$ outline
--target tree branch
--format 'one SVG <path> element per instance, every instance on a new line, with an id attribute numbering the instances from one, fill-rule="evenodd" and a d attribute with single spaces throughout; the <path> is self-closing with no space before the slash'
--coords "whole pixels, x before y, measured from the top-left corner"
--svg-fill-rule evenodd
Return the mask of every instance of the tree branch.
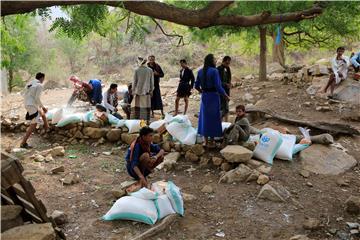
<path id="1" fill-rule="evenodd" d="M 311 8 L 306 10 L 286 13 L 273 15 L 268 11 L 258 14 L 249 16 L 233 15 L 220 15 L 221 11 L 233 3 L 235 1 L 212 1 L 205 8 L 198 10 L 192 10 L 175 7 L 175 6 L 161 2 L 155 1 L 2 1 L 1 15 L 3 16 L 13 14 L 25 13 L 33 11 L 38 8 L 42 8 L 54 6 L 67 5 L 90 4 L 102 4 L 115 7 L 121 7 L 137 14 L 171 22 L 191 27 L 205 28 L 213 26 L 223 26 L 250 27 L 260 25 L 296 21 L 300 21 L 305 19 L 314 18 L 319 15 L 322 14 L 324 6 L 316 4 Z"/>
<path id="2" fill-rule="evenodd" d="M 155 20 L 157 19 L 152 18 L 152 19 L 156 25 L 166 37 L 170 38 L 174 37 L 178 37 L 179 39 L 177 46 L 183 46 L 185 45 L 184 41 L 184 37 L 181 35 L 175 33 L 171 34 L 166 33 L 162 26 L 161 25 L 158 21 Z"/>

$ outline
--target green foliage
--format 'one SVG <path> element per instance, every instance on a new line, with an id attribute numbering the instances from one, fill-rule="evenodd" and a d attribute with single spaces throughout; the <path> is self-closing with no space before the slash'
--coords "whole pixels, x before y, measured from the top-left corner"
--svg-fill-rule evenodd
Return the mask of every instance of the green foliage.
<path id="1" fill-rule="evenodd" d="M 62 17 L 56 18 L 50 30 L 50 31 L 54 31 L 55 29 L 71 38 L 80 39 L 84 38 L 87 35 L 92 32 L 96 32 L 102 35 L 101 26 L 105 18 L 109 12 L 108 7 L 103 5 L 91 5 L 83 4 L 85 5 L 74 6 L 70 6 L 62 7 L 62 9 L 68 16 L 68 18 Z"/>
<path id="2" fill-rule="evenodd" d="M 41 66 L 41 62 L 38 60 L 39 50 L 36 44 L 36 25 L 32 16 L 28 15 L 15 15 L 11 16 L 7 16 L 2 19 L 1 30 L 1 68 L 9 71 L 9 90 L 16 86 L 20 86 L 24 83 L 18 74 L 19 70 L 24 70 L 33 75 Z"/>

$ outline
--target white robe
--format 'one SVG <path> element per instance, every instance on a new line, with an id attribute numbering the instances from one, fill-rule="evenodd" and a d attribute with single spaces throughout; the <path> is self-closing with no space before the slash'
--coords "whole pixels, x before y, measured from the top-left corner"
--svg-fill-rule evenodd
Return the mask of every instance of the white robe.
<path id="1" fill-rule="evenodd" d="M 335 78 L 336 84 L 338 84 L 342 81 L 340 80 L 344 80 L 347 78 L 348 68 L 350 65 L 349 57 L 343 55 L 341 60 L 337 60 L 335 55 L 335 57 L 331 60 L 331 65 L 333 73 L 335 74 Z M 342 75 L 342 77 L 339 76 L 339 73 L 343 74 Z"/>

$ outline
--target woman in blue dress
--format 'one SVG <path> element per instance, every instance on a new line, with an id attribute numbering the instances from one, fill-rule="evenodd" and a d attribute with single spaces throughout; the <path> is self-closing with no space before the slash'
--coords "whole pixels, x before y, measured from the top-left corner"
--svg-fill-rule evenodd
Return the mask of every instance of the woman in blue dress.
<path id="1" fill-rule="evenodd" d="M 214 137 L 222 137 L 222 125 L 220 109 L 220 95 L 223 95 L 229 101 L 229 97 L 223 88 L 222 89 L 219 73 L 216 67 L 215 59 L 213 54 L 208 54 L 204 60 L 204 66 L 198 73 L 197 78 L 195 84 L 195 88 L 202 94 L 201 98 L 201 102 L 199 118 L 198 123 L 198 133 L 204 137 L 205 142 L 205 146 L 214 147 L 215 145 L 214 140 L 213 142 Z"/>

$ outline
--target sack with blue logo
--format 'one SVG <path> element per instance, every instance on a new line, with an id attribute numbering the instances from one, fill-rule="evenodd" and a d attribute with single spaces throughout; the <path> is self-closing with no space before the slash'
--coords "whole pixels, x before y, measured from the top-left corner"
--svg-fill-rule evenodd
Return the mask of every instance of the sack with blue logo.
<path id="1" fill-rule="evenodd" d="M 270 130 L 263 133 L 260 139 L 259 144 L 257 144 L 253 153 L 253 156 L 258 159 L 273 165 L 273 158 L 274 158 L 282 143 L 283 142 L 281 134 L 277 131 L 273 130 Z"/>

